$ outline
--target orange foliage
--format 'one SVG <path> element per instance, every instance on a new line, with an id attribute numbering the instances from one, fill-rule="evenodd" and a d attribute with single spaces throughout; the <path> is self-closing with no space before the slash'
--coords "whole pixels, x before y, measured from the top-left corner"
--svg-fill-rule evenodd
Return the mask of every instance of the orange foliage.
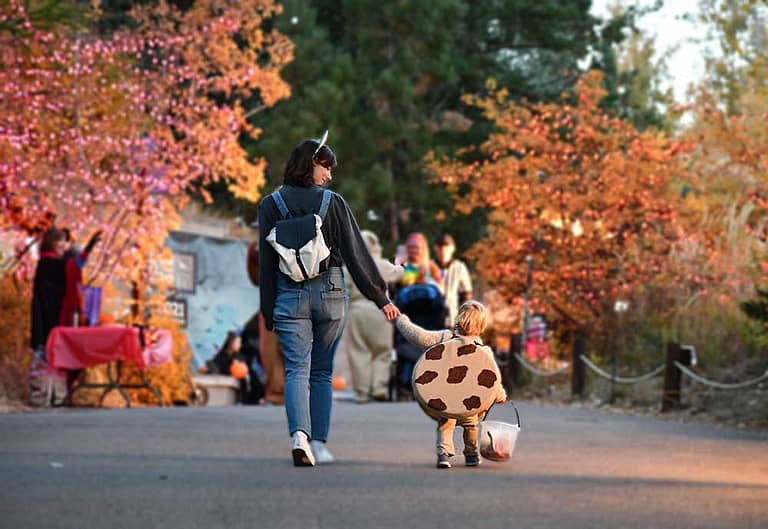
<path id="1" fill-rule="evenodd" d="M 741 299 L 753 296 L 753 282 L 762 276 L 762 281 L 768 280 L 768 263 L 764 249 L 768 234 L 768 130 L 766 123 L 768 116 L 768 103 L 765 98 L 751 93 L 739 100 L 740 113 L 729 116 L 710 94 L 702 92 L 693 106 L 695 123 L 686 131 L 686 139 L 697 146 L 687 158 L 692 176 L 689 202 L 697 213 L 699 230 L 703 236 L 699 243 L 701 253 L 706 253 L 708 258 L 700 261 L 698 270 L 723 277 L 717 286 L 721 294 L 730 298 Z"/>
<path id="2" fill-rule="evenodd" d="M 598 105 L 605 95 L 599 72 L 591 72 L 580 79 L 574 96 L 564 95 L 560 104 L 546 103 L 531 104 L 508 101 L 506 92 L 489 83 L 490 96 L 467 96 L 466 101 L 481 108 L 496 128 L 479 149 L 483 160 L 469 163 L 431 158 L 428 162 L 437 179 L 444 182 L 456 196 L 457 209 L 465 213 L 477 207 L 490 209 L 488 235 L 469 252 L 476 261 L 476 270 L 509 302 L 514 302 L 525 291 L 527 254 L 533 256 L 532 310 L 548 312 L 571 328 L 585 329 L 600 323 L 601 316 L 612 310 L 615 301 L 629 299 L 633 291 L 671 269 L 667 256 L 685 234 L 679 215 L 679 199 L 671 184 L 684 173 L 680 155 L 690 147 L 654 131 L 639 132 L 629 123 L 605 113 Z"/>
<path id="3" fill-rule="evenodd" d="M 166 364 L 150 368 L 147 372 L 147 378 L 151 384 L 161 392 L 165 404 L 180 403 L 188 403 L 192 389 L 192 384 L 190 372 L 190 364 L 192 353 L 184 331 L 174 322 L 166 318 L 152 320 L 153 328 L 169 329 L 172 333 L 173 346 L 172 361 Z M 156 398 L 148 390 L 132 390 L 131 395 L 134 401 L 155 405 L 157 404 Z"/>
<path id="4" fill-rule="evenodd" d="M 26 382 L 27 370 L 31 357 L 28 350 L 30 327 L 30 290 L 28 284 L 15 282 L 11 277 L 0 278 L 0 405 L 4 405 L 9 402 L 23 401 L 27 392 Z"/>
<path id="5" fill-rule="evenodd" d="M 215 180 L 225 181 L 236 196 L 256 202 L 264 178 L 265 161 L 249 159 L 239 142 L 242 133 L 257 138 L 262 131 L 248 123 L 246 117 L 290 95 L 290 88 L 279 76 L 280 69 L 292 59 L 293 44 L 277 31 L 263 29 L 264 22 L 282 9 L 272 0 L 233 3 L 225 0 L 198 0 L 183 12 L 163 1 L 136 7 L 132 14 L 137 26 L 105 37 L 83 31 L 74 37 L 64 30 L 38 30 L 30 25 L 15 33 L 0 31 L 3 63 L 14 66 L 0 69 L 0 159 L 4 160 L 0 183 L 0 228 L 30 232 L 47 211 L 55 213 L 57 225 L 70 227 L 83 240 L 100 226 L 106 231 L 86 274 L 88 283 L 105 284 L 115 277 L 130 277 L 137 261 L 151 262 L 161 247 L 169 230 L 179 227 L 178 214 L 188 200 L 190 190 L 206 195 L 202 187 Z M 28 16 L 20 2 L 0 7 L 4 19 L 25 21 Z M 243 109 L 242 101 L 255 102 L 256 108 Z"/>
<path id="6" fill-rule="evenodd" d="M 27 235 L 39 236 L 55 216 L 56 225 L 69 228 L 82 243 L 99 227 L 105 232 L 84 270 L 85 283 L 105 286 L 105 307 L 120 323 L 152 323 L 146 319 L 161 302 L 165 290 L 152 267 L 165 258 L 163 246 L 169 230 L 177 229 L 191 190 L 206 195 L 203 187 L 214 181 L 225 181 L 235 196 L 257 202 L 264 179 L 265 160 L 249 159 L 239 142 L 242 135 L 258 138 L 263 131 L 248 122 L 248 117 L 290 95 L 290 88 L 280 77 L 280 69 L 293 58 L 293 43 L 274 29 L 266 30 L 268 19 L 282 10 L 274 0 L 235 2 L 224 0 L 195 0 L 182 11 L 162 0 L 137 6 L 132 13 L 135 24 L 106 37 L 83 29 L 75 35 L 67 28 L 35 28 L 22 1 L 1 4 L 0 55 L 0 254 L 0 276 L 16 269 L 16 277 L 28 286 L 34 265 L 28 251 Z M 161 385 L 167 400 L 187 397 L 189 351 L 183 353 L 182 333 L 175 332 L 175 364 L 158 370 L 166 380 Z M 148 306 L 132 311 L 125 285 L 140 284 L 140 304 L 148 291 L 155 291 Z"/>

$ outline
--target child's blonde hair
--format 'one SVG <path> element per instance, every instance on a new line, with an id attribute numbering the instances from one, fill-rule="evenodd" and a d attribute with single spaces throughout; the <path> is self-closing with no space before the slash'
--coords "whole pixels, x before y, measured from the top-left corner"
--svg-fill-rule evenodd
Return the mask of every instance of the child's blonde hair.
<path id="1" fill-rule="evenodd" d="M 487 310 L 483 304 L 475 300 L 471 300 L 463 303 L 460 307 L 457 314 L 455 322 L 455 329 L 458 334 L 468 336 L 478 336 L 484 331 L 487 325 Z"/>

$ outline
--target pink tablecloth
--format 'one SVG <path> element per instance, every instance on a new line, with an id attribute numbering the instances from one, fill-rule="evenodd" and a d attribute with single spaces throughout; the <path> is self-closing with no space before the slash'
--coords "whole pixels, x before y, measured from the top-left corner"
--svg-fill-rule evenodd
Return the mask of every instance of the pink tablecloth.
<path id="1" fill-rule="evenodd" d="M 47 357 L 49 366 L 64 369 L 78 369 L 119 360 L 131 362 L 142 369 L 163 364 L 171 360 L 172 352 L 172 343 L 171 332 L 167 330 L 146 331 L 145 336 L 147 343 L 145 349 L 141 348 L 138 329 L 134 327 L 116 326 L 86 327 L 55 327 L 50 334 L 46 345 Z"/>

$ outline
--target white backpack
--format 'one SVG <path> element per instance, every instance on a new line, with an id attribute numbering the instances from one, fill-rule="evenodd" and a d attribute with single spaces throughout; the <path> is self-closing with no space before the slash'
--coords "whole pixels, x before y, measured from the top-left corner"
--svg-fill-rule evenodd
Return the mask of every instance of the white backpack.
<path id="1" fill-rule="evenodd" d="M 330 256 L 330 251 L 325 241 L 321 229 L 330 203 L 331 195 L 330 190 L 324 190 L 319 210 L 315 215 L 311 213 L 298 217 L 293 217 L 287 207 L 286 203 L 278 190 L 271 195 L 277 206 L 282 218 L 276 222 L 275 226 L 269 233 L 266 239 L 279 255 L 279 270 L 295 282 L 302 282 L 316 277 L 322 272 L 320 264 Z"/>

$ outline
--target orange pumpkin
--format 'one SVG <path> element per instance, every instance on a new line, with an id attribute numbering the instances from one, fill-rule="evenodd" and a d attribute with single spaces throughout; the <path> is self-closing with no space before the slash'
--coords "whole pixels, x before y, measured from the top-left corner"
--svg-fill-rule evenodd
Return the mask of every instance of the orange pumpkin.
<path id="1" fill-rule="evenodd" d="M 116 323 L 116 321 L 114 315 L 110 313 L 104 313 L 99 315 L 99 319 L 98 321 L 99 325 L 111 325 Z"/>
<path id="2" fill-rule="evenodd" d="M 332 389 L 336 391 L 341 391 L 347 389 L 347 383 L 345 377 L 341 376 L 332 376 Z"/>
<path id="3" fill-rule="evenodd" d="M 230 367 L 230 375 L 238 380 L 242 380 L 246 378 L 248 374 L 248 369 L 247 365 L 243 362 L 239 360 L 234 360 Z"/>

